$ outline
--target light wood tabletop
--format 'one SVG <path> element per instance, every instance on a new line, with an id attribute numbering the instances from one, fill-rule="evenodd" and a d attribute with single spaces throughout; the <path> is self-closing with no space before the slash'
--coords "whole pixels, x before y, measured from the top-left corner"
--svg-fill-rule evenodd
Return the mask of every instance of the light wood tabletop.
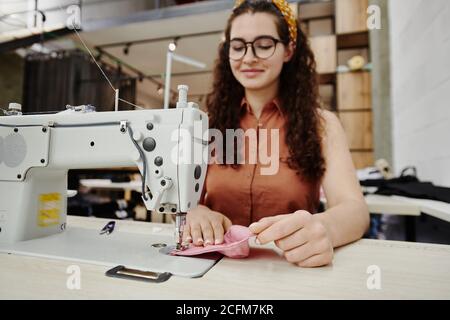
<path id="1" fill-rule="evenodd" d="M 364 197 L 369 209 L 369 213 L 408 216 L 419 216 L 423 213 L 440 219 L 445 221 L 450 222 L 450 203 L 439 201 L 398 196 L 392 196 L 372 194 L 369 194 Z M 324 197 L 320 200 L 326 205 L 327 201 Z"/>
<path id="2" fill-rule="evenodd" d="M 251 243 L 251 253 L 247 259 L 235 259 L 223 258 L 201 278 L 192 279 L 174 276 L 164 283 L 151 283 L 106 277 L 105 272 L 111 267 L 59 260 L 7 254 L 0 254 L 0 299 L 255 299 L 437 299 L 450 299 L 450 246 L 363 239 L 352 244 L 336 249 L 333 264 L 325 267 L 308 269 L 297 267 L 286 262 L 276 247 L 272 244 L 261 246 Z M 172 225 L 127 221 L 119 221 L 121 227 L 134 232 L 151 232 L 152 228 L 162 228 L 169 233 L 173 233 Z M 91 228 L 99 228 L 104 225 L 106 220 L 93 218 L 85 218 L 68 216 L 68 226 Z M 69 289 L 67 283 L 70 275 L 68 271 L 72 265 L 78 265 L 80 272 L 80 289 Z M 381 288 L 375 289 L 369 285 L 376 275 Z"/>
<path id="3" fill-rule="evenodd" d="M 444 203 L 446 202 L 424 199 L 410 198 L 398 196 L 391 196 L 393 201 L 401 201 L 410 204 L 415 205 L 419 207 L 419 211 L 423 213 L 445 221 L 450 223 L 450 203 Z"/>
<path id="4" fill-rule="evenodd" d="M 399 197 L 398 198 L 391 196 L 379 195 L 373 194 L 369 194 L 364 197 L 369 209 L 369 213 L 380 214 L 396 215 L 409 216 L 421 216 L 421 207 L 416 203 L 411 202 L 406 200 L 409 198 Z M 324 197 L 320 200 L 326 205 L 328 200 Z"/>

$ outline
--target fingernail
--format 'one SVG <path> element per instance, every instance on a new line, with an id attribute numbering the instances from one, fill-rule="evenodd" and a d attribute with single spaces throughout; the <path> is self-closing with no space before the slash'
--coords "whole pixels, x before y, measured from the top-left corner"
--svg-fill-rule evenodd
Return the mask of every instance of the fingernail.
<path id="1" fill-rule="evenodd" d="M 223 242 L 218 239 L 215 240 L 215 245 L 218 245 L 222 243 Z"/>
<path id="2" fill-rule="evenodd" d="M 206 240 L 204 244 L 206 246 L 211 245 L 212 244 L 210 240 Z"/>
<path id="3" fill-rule="evenodd" d="M 255 238 L 255 242 L 257 245 L 261 245 L 261 243 L 258 238 Z"/>
<path id="4" fill-rule="evenodd" d="M 203 244 L 203 239 L 199 238 L 198 240 L 197 238 L 197 243 L 199 244 Z"/>
<path id="5" fill-rule="evenodd" d="M 256 226 L 258 224 L 256 223 L 251 223 L 253 224 L 249 225 L 249 228 L 252 228 Z"/>
<path id="6" fill-rule="evenodd" d="M 192 241 L 192 237 L 191 236 L 187 236 L 186 238 L 186 242 L 191 242 Z"/>

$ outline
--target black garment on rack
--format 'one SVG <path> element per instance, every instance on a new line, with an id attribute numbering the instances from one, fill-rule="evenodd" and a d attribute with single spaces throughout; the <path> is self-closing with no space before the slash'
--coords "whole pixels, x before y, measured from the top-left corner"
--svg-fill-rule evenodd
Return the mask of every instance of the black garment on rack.
<path id="1" fill-rule="evenodd" d="M 416 169 L 414 168 L 414 175 L 406 175 L 406 170 L 411 169 L 410 166 L 402 171 L 400 177 L 386 180 L 382 179 L 366 180 L 360 182 L 361 186 L 379 187 L 375 194 L 386 195 L 395 195 L 414 198 L 427 199 L 440 201 L 450 203 L 450 188 L 436 186 L 430 182 L 421 182 L 416 176 Z"/>

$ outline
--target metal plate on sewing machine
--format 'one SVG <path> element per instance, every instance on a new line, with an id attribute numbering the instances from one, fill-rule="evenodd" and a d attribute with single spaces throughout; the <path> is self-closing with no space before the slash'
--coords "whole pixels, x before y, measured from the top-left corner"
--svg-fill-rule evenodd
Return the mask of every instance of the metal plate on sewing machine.
<path id="1" fill-rule="evenodd" d="M 172 244 L 174 240 L 172 236 L 153 234 L 141 234 L 122 232 L 116 229 L 113 233 L 100 235 L 98 230 L 75 227 L 68 227 L 65 232 L 47 237 L 0 246 L 0 251 L 9 253 L 65 260 L 102 265 L 110 267 L 124 266 L 128 269 L 138 270 L 142 272 L 169 273 L 173 275 L 193 278 L 202 276 L 220 259 L 221 255 L 216 254 L 194 257 L 171 256 L 162 252 L 160 246 L 151 246 L 155 244 Z"/>
<path id="2" fill-rule="evenodd" d="M 9 181 L 21 181 L 25 179 L 26 172 L 32 167 L 43 167 L 47 166 L 48 161 L 50 134 L 49 128 L 41 126 L 19 127 L 8 127 L 0 126 L 0 180 Z"/>

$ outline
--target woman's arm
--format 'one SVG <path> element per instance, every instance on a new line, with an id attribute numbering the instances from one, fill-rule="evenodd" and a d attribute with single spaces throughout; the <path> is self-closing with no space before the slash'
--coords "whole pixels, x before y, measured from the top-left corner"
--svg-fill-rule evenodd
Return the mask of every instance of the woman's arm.
<path id="1" fill-rule="evenodd" d="M 338 247 L 361 238 L 369 227 L 369 215 L 368 208 L 363 196 L 348 147 L 345 133 L 339 120 L 332 112 L 326 111 L 322 111 L 322 116 L 324 121 L 323 153 L 326 163 L 326 170 L 322 184 L 327 200 L 327 205 L 328 209 L 325 212 L 315 215 L 324 225 L 327 228 L 333 247 Z"/>
<path id="2" fill-rule="evenodd" d="M 333 248 L 352 242 L 362 237 L 369 224 L 369 213 L 357 180 L 351 157 L 349 152 L 345 134 L 337 117 L 330 112 L 325 111 L 322 115 L 324 119 L 323 151 L 326 162 L 326 173 L 322 180 L 323 186 L 330 208 L 323 213 L 313 214 L 303 210 L 299 210 L 293 213 L 264 218 L 249 226 L 250 230 L 257 235 L 258 242 L 262 244 L 274 241 L 275 245 L 281 249 L 286 260 L 302 267 L 314 267 L 326 265 L 332 262 L 333 256 Z"/>

